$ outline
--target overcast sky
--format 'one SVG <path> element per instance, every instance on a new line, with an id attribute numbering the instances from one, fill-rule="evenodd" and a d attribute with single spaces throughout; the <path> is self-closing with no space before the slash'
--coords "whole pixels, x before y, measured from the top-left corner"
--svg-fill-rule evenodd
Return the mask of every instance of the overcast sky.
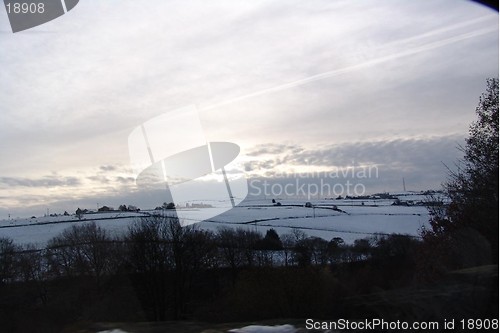
<path id="1" fill-rule="evenodd" d="M 487 77 L 498 77 L 498 13 L 472 2 L 452 0 L 412 1 L 334 1 L 330 0 L 296 1 L 176 1 L 82 0 L 71 12 L 48 23 L 20 33 L 12 34 L 5 10 L 0 10 L 0 159 L 0 217 L 43 214 L 49 207 L 53 212 L 73 211 L 78 207 L 122 203 L 155 206 L 163 200 L 137 188 L 129 158 L 128 137 L 134 128 L 156 116 L 188 106 L 196 106 L 207 141 L 232 141 L 242 148 L 235 163 L 241 165 L 248 177 L 272 177 L 278 172 L 324 171 L 374 165 L 380 170 L 377 178 L 366 181 L 367 192 L 401 191 L 404 176 L 408 190 L 439 189 L 446 176 L 446 165 L 451 166 L 461 154 L 455 147 L 463 143 Z M 167 139 L 166 144 L 174 146 L 183 138 Z"/>

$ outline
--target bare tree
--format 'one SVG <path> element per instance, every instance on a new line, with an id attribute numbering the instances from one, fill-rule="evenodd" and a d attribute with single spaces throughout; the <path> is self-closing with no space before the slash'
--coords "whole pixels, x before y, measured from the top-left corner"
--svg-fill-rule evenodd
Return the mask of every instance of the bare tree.
<path id="1" fill-rule="evenodd" d="M 0 285 L 8 282 L 15 278 L 16 272 L 16 252 L 20 249 L 14 243 L 12 239 L 3 237 L 4 238 L 0 238 Z"/>
<path id="2" fill-rule="evenodd" d="M 216 265 L 216 249 L 212 234 L 206 231 L 197 230 L 195 226 L 191 225 L 183 227 L 177 218 L 157 216 L 152 216 L 143 218 L 130 227 L 127 238 L 129 265 L 137 276 L 136 286 L 141 294 L 143 304 L 151 314 L 151 320 L 165 320 L 167 308 L 171 306 L 172 314 L 175 319 L 180 319 L 187 310 L 187 304 L 189 300 L 194 278 L 202 270 Z"/>
<path id="3" fill-rule="evenodd" d="M 28 283 L 33 287 L 34 294 L 39 301 L 43 304 L 47 304 L 48 298 L 47 264 L 47 260 L 44 254 L 46 250 L 41 250 L 32 244 L 28 244 L 23 247 L 22 251 L 18 253 L 18 274 L 21 281 Z"/>
<path id="4" fill-rule="evenodd" d="M 295 246 L 295 238 L 293 234 L 292 233 L 288 233 L 283 235 L 282 234 L 281 241 L 282 239 L 283 249 L 284 262 L 285 266 L 287 266 L 293 264 L 293 259 L 292 252 L 293 254 L 293 249 Z"/>
<path id="5" fill-rule="evenodd" d="M 59 235 L 55 237 L 48 242 L 48 248 L 47 252 L 52 273 L 59 275 L 73 276 L 76 275 L 88 275 L 95 276 L 98 280 L 104 275 L 112 272 L 115 262 L 115 258 L 112 240 L 107 231 L 101 228 L 93 222 L 80 225 L 75 225 L 65 230 Z"/>

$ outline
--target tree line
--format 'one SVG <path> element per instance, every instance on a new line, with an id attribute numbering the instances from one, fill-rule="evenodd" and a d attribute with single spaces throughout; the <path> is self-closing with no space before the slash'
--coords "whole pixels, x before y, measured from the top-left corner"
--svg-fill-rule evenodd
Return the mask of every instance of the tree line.
<path id="1" fill-rule="evenodd" d="M 372 316 L 395 316 L 394 305 L 366 307 L 366 303 L 355 300 L 362 295 L 370 295 L 375 290 L 396 290 L 409 287 L 425 286 L 429 276 L 426 271 L 435 258 L 426 254 L 430 246 L 418 238 L 398 234 L 373 236 L 347 244 L 339 236 L 328 240 L 309 236 L 297 229 L 281 235 L 271 228 L 264 235 L 252 229 L 221 228 L 214 231 L 200 229 L 193 225 L 183 227 L 177 218 L 158 216 L 142 217 L 130 226 L 125 235 L 116 238 L 93 222 L 71 226 L 50 240 L 44 249 L 38 249 L 33 245 L 18 246 L 9 238 L 0 238 L 0 322 L 5 330 L 11 332 L 54 332 L 74 322 L 99 322 L 187 320 L 217 321 L 223 322 L 272 318 L 326 318 Z M 492 308 L 489 300 L 471 298 L 480 314 Z"/>
<path id="2" fill-rule="evenodd" d="M 194 265 L 194 267 L 235 269 L 245 267 L 303 266 L 331 264 L 364 260 L 377 254 L 387 242 L 394 243 L 400 240 L 415 244 L 419 243 L 418 238 L 413 236 L 376 234 L 367 238 L 355 240 L 353 244 L 346 244 L 342 238 L 336 236 L 329 241 L 322 238 L 311 236 L 299 229 L 293 229 L 288 233 L 280 236 L 272 227 L 264 234 L 250 228 L 241 228 L 221 227 L 214 231 L 198 229 L 196 225 L 182 226 L 176 217 L 152 215 L 140 218 L 128 228 L 128 232 L 123 236 L 112 236 L 110 232 L 93 222 L 83 223 L 69 227 L 48 241 L 45 248 L 39 250 L 35 244 L 17 245 L 11 238 L 0 237 L 0 285 L 11 282 L 32 280 L 36 277 L 47 279 L 80 276 L 92 276 L 98 278 L 107 275 L 122 272 L 124 267 L 132 271 L 147 271 L 146 267 L 162 270 L 171 270 L 180 265 Z M 393 249 L 394 256 L 398 250 Z"/>
<path id="3" fill-rule="evenodd" d="M 125 319 L 135 318 L 139 320 L 160 321 L 170 319 L 185 319 L 205 311 L 205 305 L 214 302 L 225 308 L 224 302 L 230 302 L 233 315 L 238 317 L 249 304 L 241 301 L 250 297 L 235 295 L 247 293 L 245 284 L 256 282 L 248 278 L 249 274 L 279 274 L 284 281 L 296 274 L 306 280 L 303 285 L 293 285 L 289 288 L 308 290 L 312 285 L 306 281 L 316 275 L 315 271 L 339 265 L 386 257 L 396 258 L 398 262 L 409 261 L 407 256 L 420 243 L 417 239 L 401 235 L 379 236 L 358 240 L 351 244 L 345 244 L 341 238 L 335 237 L 329 241 L 315 237 L 310 237 L 297 228 L 280 237 L 274 229 L 269 229 L 264 235 L 252 229 L 221 228 L 216 231 L 202 230 L 193 225 L 183 227 L 177 218 L 158 216 L 149 216 L 138 219 L 124 236 L 116 237 L 92 222 L 71 226 L 50 240 L 42 250 L 31 244 L 20 246 L 8 238 L 0 238 L 0 292 L 13 295 L 11 299 L 2 297 L 0 303 L 0 319 L 11 318 L 14 304 L 22 308 L 26 306 L 34 313 L 45 313 L 49 311 L 66 313 L 65 318 L 86 318 L 93 320 L 124 320 L 121 315 L 128 313 Z M 127 300 L 127 304 L 120 303 L 113 311 L 108 306 L 115 303 L 117 298 Z M 286 312 L 301 315 L 302 309 Z M 290 299 L 288 305 L 297 308 Z"/>

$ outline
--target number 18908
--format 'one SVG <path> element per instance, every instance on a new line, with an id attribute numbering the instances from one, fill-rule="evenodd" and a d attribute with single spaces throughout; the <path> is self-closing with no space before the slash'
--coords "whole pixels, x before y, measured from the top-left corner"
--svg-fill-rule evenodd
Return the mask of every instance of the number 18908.
<path id="1" fill-rule="evenodd" d="M 44 3 L 7 3 L 6 5 L 7 11 L 10 15 L 10 13 L 19 14 L 21 13 L 26 14 L 28 13 L 33 14 L 40 13 L 44 13 L 45 9 L 45 7 Z"/>
<path id="2" fill-rule="evenodd" d="M 488 329 L 498 330 L 499 328 L 499 320 L 497 319 L 462 319 L 461 321 L 460 319 L 461 329 L 464 330 L 490 330 Z"/>

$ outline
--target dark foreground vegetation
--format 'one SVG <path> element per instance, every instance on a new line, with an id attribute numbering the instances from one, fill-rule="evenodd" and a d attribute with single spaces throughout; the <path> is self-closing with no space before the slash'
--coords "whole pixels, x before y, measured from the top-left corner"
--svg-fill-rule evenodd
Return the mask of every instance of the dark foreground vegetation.
<path id="1" fill-rule="evenodd" d="M 124 238 L 114 239 L 93 223 L 73 226 L 51 240 L 46 248 L 41 250 L 29 246 L 19 247 L 6 238 L 0 239 L 0 320 L 3 332 L 58 332 L 64 329 L 70 331 L 74 324 L 101 322 L 125 322 L 182 320 L 212 322 L 247 321 L 271 318 L 376 318 L 408 320 L 435 320 L 454 317 L 496 317 L 498 309 L 497 268 L 491 265 L 455 273 L 422 271 L 429 266 L 429 258 L 423 255 L 427 245 L 417 239 L 400 235 L 375 237 L 359 240 L 348 246 L 338 237 L 330 241 L 308 237 L 298 229 L 280 238 L 272 228 L 264 235 L 245 229 L 220 229 L 215 233 L 198 229 L 194 226 L 182 227 L 176 219 L 153 216 L 137 221 Z M 488 264 L 479 259 L 473 266 Z"/>

